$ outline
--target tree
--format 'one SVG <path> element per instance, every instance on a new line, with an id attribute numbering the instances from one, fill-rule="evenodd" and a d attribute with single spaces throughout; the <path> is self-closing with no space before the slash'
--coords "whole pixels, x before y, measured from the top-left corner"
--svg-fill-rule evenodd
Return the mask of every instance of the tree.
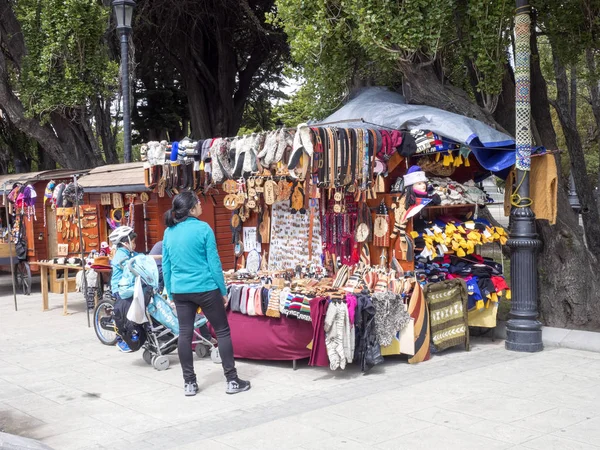
<path id="1" fill-rule="evenodd" d="M 401 86 L 404 95 L 410 103 L 426 104 L 479 119 L 499 129 L 514 130 L 514 83 L 508 60 L 512 30 L 511 24 L 514 3 L 503 1 L 470 2 L 459 0 L 386 2 L 375 0 L 333 0 L 325 2 L 317 0 L 278 0 L 278 19 L 290 38 L 291 52 L 294 59 L 302 68 L 302 77 L 317 87 L 312 98 L 345 98 L 355 85 L 367 82 Z M 593 329 L 600 329 L 600 308 L 596 299 L 599 286 L 595 274 L 600 267 L 592 252 L 586 246 L 580 229 L 561 185 L 558 202 L 559 216 L 556 227 L 539 220 L 538 225 L 544 244 L 540 257 L 540 303 L 544 322 L 551 325 Z M 533 128 L 537 143 L 556 149 L 556 134 L 553 126 L 546 81 L 543 77 L 538 58 L 534 57 L 532 67 Z M 591 228 L 589 235 L 595 236 L 595 225 L 586 220 Z M 592 1 L 564 2 L 555 3 L 588 4 Z M 502 125 L 494 119 L 497 112 L 502 119 Z M 537 51 L 537 43 L 535 34 L 532 39 Z M 554 18 L 564 20 L 560 14 Z"/>
<path id="2" fill-rule="evenodd" d="M 177 71 L 187 95 L 192 137 L 199 138 L 220 135 L 230 136 L 235 134 L 240 126 L 247 101 L 253 92 L 273 75 L 281 72 L 288 49 L 283 31 L 265 21 L 267 14 L 273 11 L 274 0 L 209 0 L 200 2 L 195 0 L 142 0 L 137 3 L 134 39 L 138 54 L 145 54 L 152 49 L 159 52 Z"/>
<path id="3" fill-rule="evenodd" d="M 347 95 L 354 87 L 369 83 L 400 85 L 408 102 L 434 105 L 450 111 L 468 115 L 500 128 L 492 116 L 502 85 L 502 69 L 507 61 L 506 46 L 509 37 L 511 4 L 506 0 L 479 2 L 443 0 L 434 3 L 423 0 L 414 0 L 402 2 L 384 2 L 376 0 L 351 0 L 324 2 L 317 0 L 279 0 L 277 16 L 289 37 L 292 55 L 302 68 L 302 75 L 312 84 L 320 88 L 314 94 L 327 99 L 333 92 L 340 99 Z M 483 109 L 473 102 L 474 92 L 468 94 L 461 87 L 471 74 L 471 84 L 483 104 Z M 470 37 L 457 40 L 457 33 Z M 450 83 L 453 76 L 455 84 Z"/>
<path id="4" fill-rule="evenodd" d="M 114 140 L 107 136 L 106 111 L 110 111 L 112 92 L 116 84 L 117 67 L 108 57 L 105 39 L 109 10 L 94 0 L 0 0 L 0 107 L 14 126 L 31 138 L 35 139 L 51 158 L 63 167 L 76 168 L 93 167 L 103 163 L 103 153 L 110 161 L 115 158 Z"/>
<path id="5" fill-rule="evenodd" d="M 132 124 L 137 133 L 133 142 L 138 143 L 160 140 L 177 141 L 189 135 L 189 109 L 188 101 L 181 77 L 176 69 L 171 65 L 169 59 L 163 58 L 156 48 L 153 52 L 137 52 L 136 81 L 133 92 L 134 103 L 132 118 Z"/>

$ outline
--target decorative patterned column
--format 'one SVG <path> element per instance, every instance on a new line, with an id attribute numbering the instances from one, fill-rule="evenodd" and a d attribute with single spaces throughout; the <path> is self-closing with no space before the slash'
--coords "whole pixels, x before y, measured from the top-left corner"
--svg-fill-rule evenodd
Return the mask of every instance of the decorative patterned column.
<path id="1" fill-rule="evenodd" d="M 507 339 L 505 345 L 507 350 L 526 352 L 536 352 L 543 350 L 541 324 L 538 320 L 537 295 L 537 274 L 536 253 L 541 244 L 535 230 L 535 216 L 530 207 L 532 202 L 529 198 L 529 180 L 532 142 L 531 129 L 530 76 L 530 8 L 528 0 L 516 0 L 515 30 L 516 130 L 516 184 L 511 199 L 512 205 L 510 239 L 507 244 L 511 249 L 511 270 L 512 300 L 507 329 Z"/>

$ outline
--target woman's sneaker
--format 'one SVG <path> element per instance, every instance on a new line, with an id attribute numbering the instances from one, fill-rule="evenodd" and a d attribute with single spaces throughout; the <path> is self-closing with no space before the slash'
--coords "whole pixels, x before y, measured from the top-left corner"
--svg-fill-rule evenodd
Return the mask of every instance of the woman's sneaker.
<path id="1" fill-rule="evenodd" d="M 248 391 L 251 387 L 251 382 L 247 381 L 237 378 L 227 382 L 227 387 L 226 394 L 236 394 L 241 392 Z"/>
<path id="2" fill-rule="evenodd" d="M 184 388 L 184 392 L 185 396 L 195 396 L 198 392 L 199 388 L 196 382 L 192 382 L 190 383 L 185 383 Z"/>

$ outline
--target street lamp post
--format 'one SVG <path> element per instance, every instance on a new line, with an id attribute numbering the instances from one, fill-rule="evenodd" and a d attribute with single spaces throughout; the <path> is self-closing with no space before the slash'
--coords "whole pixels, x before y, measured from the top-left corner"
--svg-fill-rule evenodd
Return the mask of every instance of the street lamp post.
<path id="1" fill-rule="evenodd" d="M 121 60 L 121 74 L 122 86 L 123 108 L 124 155 L 124 162 L 131 162 L 132 157 L 131 140 L 131 117 L 129 75 L 129 54 L 128 50 L 129 44 L 129 37 L 132 27 L 131 27 L 133 11 L 136 2 L 132 0 L 113 0 L 112 4 L 115 14 L 117 22 L 117 28 L 120 38 Z"/>
<path id="2" fill-rule="evenodd" d="M 532 139 L 530 122 L 531 118 L 530 89 L 530 35 L 531 31 L 530 6 L 528 0 L 516 0 L 515 33 L 516 140 L 516 187 L 512 197 L 511 226 L 510 239 L 507 243 L 511 249 L 511 280 L 513 293 L 507 329 L 507 338 L 505 344 L 507 350 L 526 352 L 537 352 L 543 349 L 541 325 L 538 319 L 537 296 L 537 274 L 536 253 L 541 244 L 537 237 L 535 226 L 535 216 L 531 208 L 530 192 L 529 185 Z"/>

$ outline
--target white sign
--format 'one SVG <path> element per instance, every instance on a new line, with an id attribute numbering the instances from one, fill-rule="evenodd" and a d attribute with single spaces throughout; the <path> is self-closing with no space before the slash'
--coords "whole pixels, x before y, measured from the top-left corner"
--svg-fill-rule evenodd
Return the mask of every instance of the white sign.
<path id="1" fill-rule="evenodd" d="M 243 227 L 243 234 L 244 252 L 248 253 L 249 252 L 255 249 L 260 253 L 261 251 L 261 244 L 257 242 L 257 227 Z"/>

